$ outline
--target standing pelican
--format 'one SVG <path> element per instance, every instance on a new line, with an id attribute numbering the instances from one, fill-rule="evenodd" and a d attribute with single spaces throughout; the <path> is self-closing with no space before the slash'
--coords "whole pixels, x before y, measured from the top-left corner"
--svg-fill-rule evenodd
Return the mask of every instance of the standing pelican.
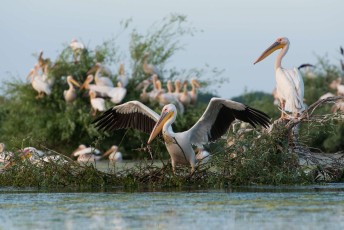
<path id="1" fill-rule="evenodd" d="M 78 87 L 80 87 L 79 83 L 74 80 L 72 76 L 68 76 L 67 79 L 67 84 L 69 85 L 69 89 L 68 90 L 64 90 L 63 95 L 64 93 L 64 98 L 67 103 L 73 102 L 76 98 L 76 92 L 74 87 L 73 84 L 77 86 Z"/>
<path id="2" fill-rule="evenodd" d="M 171 80 L 168 80 L 167 83 L 167 87 L 168 93 L 173 93 L 173 85 Z"/>
<path id="3" fill-rule="evenodd" d="M 95 72 L 94 79 L 96 85 L 99 86 L 107 86 L 112 87 L 114 86 L 113 83 L 109 77 L 102 76 L 103 71 L 104 72 L 110 75 L 111 74 L 109 70 L 108 70 L 99 63 L 98 63 L 86 73 L 89 74 Z"/>
<path id="4" fill-rule="evenodd" d="M 105 105 L 105 100 L 102 98 L 96 98 L 96 92 L 95 92 L 91 90 L 89 93 L 91 106 L 92 106 L 93 113 L 91 114 L 94 116 L 96 115 L 97 111 L 104 111 L 106 110 Z"/>
<path id="5" fill-rule="evenodd" d="M 42 80 L 41 76 L 38 75 L 38 65 L 35 65 L 34 69 L 30 71 L 29 76 L 28 74 L 27 79 L 31 78 L 31 82 L 32 86 L 38 93 L 38 94 L 36 97 L 36 99 L 44 96 L 44 94 L 49 95 L 51 94 L 51 86 L 47 83 Z"/>
<path id="6" fill-rule="evenodd" d="M 122 153 L 120 152 L 118 152 L 118 146 L 114 145 L 102 155 L 104 156 L 102 157 L 107 157 L 108 155 L 108 159 L 111 161 L 109 162 L 122 162 L 123 160 Z"/>
<path id="7" fill-rule="evenodd" d="M 122 86 L 123 87 L 125 88 L 128 84 L 129 83 L 129 79 L 127 75 L 125 73 L 124 69 L 124 65 L 123 63 L 121 64 L 120 65 L 118 76 L 117 78 L 118 82 L 120 82 Z"/>
<path id="8" fill-rule="evenodd" d="M 185 107 L 189 106 L 192 100 L 190 95 L 189 94 L 187 88 L 188 82 L 186 79 L 183 84 L 183 92 L 179 94 L 179 100 L 183 105 Z"/>
<path id="9" fill-rule="evenodd" d="M 148 64 L 149 53 L 147 52 L 145 52 L 143 58 L 143 69 L 144 73 L 145 73 L 150 76 L 155 74 L 161 77 L 161 74 L 159 70 L 152 64 Z"/>
<path id="10" fill-rule="evenodd" d="M 192 88 L 190 92 L 189 90 L 189 94 L 191 98 L 191 104 L 196 104 L 198 95 L 197 93 L 197 89 L 200 88 L 200 85 L 196 79 L 192 79 L 191 82 L 191 84 Z"/>
<path id="11" fill-rule="evenodd" d="M 76 39 L 72 39 L 70 43 L 70 48 L 72 49 L 73 53 L 73 58 L 75 63 L 79 62 L 78 61 L 78 58 L 81 54 L 82 52 L 85 48 L 84 44 L 80 42 Z"/>
<path id="12" fill-rule="evenodd" d="M 285 119 L 287 116 L 285 112 L 286 111 L 292 112 L 295 118 L 306 108 L 303 103 L 304 91 L 304 83 L 301 75 L 297 68 L 291 69 L 284 69 L 281 65 L 282 58 L 285 56 L 289 48 L 290 42 L 286 37 L 281 37 L 276 40 L 268 49 L 264 51 L 262 55 L 256 60 L 254 64 L 258 63 L 264 59 L 277 49 L 282 49 L 278 55 L 275 62 L 274 66 L 276 78 L 276 92 L 280 102 L 281 110 L 281 119 Z"/>
<path id="13" fill-rule="evenodd" d="M 93 122 L 99 130 L 112 130 L 134 128 L 151 134 L 147 143 L 150 144 L 157 135 L 162 131 L 162 135 L 168 152 L 170 156 L 173 170 L 175 172 L 176 164 L 190 164 L 193 172 L 195 169 L 195 164 L 196 160 L 194 151 L 191 145 L 201 146 L 206 143 L 215 141 L 225 134 L 232 122 L 237 119 L 250 123 L 252 126 L 261 125 L 265 128 L 269 126 L 269 117 L 264 113 L 240 103 L 220 98 L 212 98 L 209 103 L 207 108 L 202 116 L 194 126 L 188 130 L 180 133 L 173 133 L 172 126 L 177 116 L 177 111 L 175 105 L 169 104 L 163 107 L 162 112 L 160 116 L 152 110 L 143 104 L 137 101 L 131 101 L 114 107 L 108 110 L 95 120 Z"/>

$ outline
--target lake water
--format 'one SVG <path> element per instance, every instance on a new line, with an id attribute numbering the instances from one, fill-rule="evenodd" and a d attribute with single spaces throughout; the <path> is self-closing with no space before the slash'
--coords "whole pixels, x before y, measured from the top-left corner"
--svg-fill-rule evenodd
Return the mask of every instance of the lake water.
<path id="1" fill-rule="evenodd" d="M 116 188 L 93 192 L 75 192 L 71 191 L 57 192 L 48 192 L 26 189 L 0 188 L 0 229 L 344 229 L 344 184 L 328 184 L 328 185 L 282 187 L 238 187 L 227 190 L 198 190 L 188 189 L 177 191 L 151 191 L 129 192 Z"/>

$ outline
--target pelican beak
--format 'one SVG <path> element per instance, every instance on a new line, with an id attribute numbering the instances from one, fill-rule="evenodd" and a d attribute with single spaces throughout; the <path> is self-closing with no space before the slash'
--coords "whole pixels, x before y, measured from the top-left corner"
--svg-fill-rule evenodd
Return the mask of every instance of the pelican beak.
<path id="1" fill-rule="evenodd" d="M 150 144 L 153 140 L 161 131 L 163 127 L 167 120 L 169 120 L 174 114 L 174 112 L 172 111 L 166 111 L 162 113 L 159 120 L 157 122 L 154 127 L 147 143 L 148 144 Z"/>
<path id="2" fill-rule="evenodd" d="M 80 88 L 81 86 L 80 85 L 76 80 L 72 79 L 70 81 L 76 86 Z M 84 84 L 83 83 L 83 85 L 84 85 Z"/>
<path id="3" fill-rule="evenodd" d="M 254 63 L 255 64 L 263 60 L 264 59 L 276 50 L 279 49 L 283 48 L 286 45 L 279 43 L 281 42 L 277 42 L 273 43 L 268 49 L 266 49 L 263 53 Z"/>
<path id="4" fill-rule="evenodd" d="M 201 87 L 198 81 L 196 80 L 193 81 L 193 82 L 197 88 L 200 88 Z"/>
<path id="5" fill-rule="evenodd" d="M 88 82 L 86 81 L 81 85 L 80 90 L 81 90 L 85 88 L 86 88 L 86 87 L 88 84 Z"/>

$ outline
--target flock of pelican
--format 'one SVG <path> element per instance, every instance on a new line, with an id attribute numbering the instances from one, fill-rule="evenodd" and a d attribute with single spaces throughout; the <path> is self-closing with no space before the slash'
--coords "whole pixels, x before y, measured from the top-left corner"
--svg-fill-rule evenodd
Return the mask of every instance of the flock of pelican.
<path id="1" fill-rule="evenodd" d="M 177 165 L 190 165 L 193 173 L 198 162 L 203 162 L 210 158 L 210 153 L 204 150 L 203 145 L 215 141 L 225 134 L 235 119 L 248 123 L 256 129 L 257 125 L 268 128 L 270 124 L 270 117 L 263 112 L 238 102 L 221 98 L 212 98 L 200 119 L 190 129 L 183 132 L 174 132 L 172 126 L 177 117 L 177 112 L 183 113 L 185 108 L 196 103 L 197 99 L 197 89 L 201 87 L 195 78 L 190 80 L 192 90 L 188 90 L 189 81 L 168 81 L 164 90 L 159 79 L 161 72 L 153 65 L 148 63 L 149 53 L 144 53 L 142 64 L 143 72 L 150 77 L 137 86 L 136 90 L 142 90 L 139 101 L 131 101 L 120 104 L 126 94 L 126 87 L 129 80 L 124 73 L 124 65 L 120 66 L 118 81 L 116 87 L 106 75 L 110 75 L 110 71 L 99 63 L 89 71 L 85 82 L 81 85 L 70 76 L 66 77 L 69 89 L 64 92 L 65 101 L 70 102 L 76 99 L 74 86 L 89 90 L 90 102 L 95 116 L 97 111 L 104 112 L 92 122 L 99 130 L 110 131 L 121 129 L 137 129 L 150 135 L 147 144 L 151 144 L 156 137 L 161 135 L 171 159 L 172 169 L 175 174 Z M 288 38 L 280 37 L 270 47 L 266 49 L 254 63 L 255 64 L 263 60 L 276 50 L 281 49 L 274 63 L 276 86 L 274 95 L 281 110 L 281 119 L 297 119 L 305 109 L 304 100 L 304 82 L 298 68 L 286 69 L 282 67 L 282 59 L 287 54 L 290 44 Z M 39 61 L 29 73 L 33 87 L 38 93 L 38 97 L 50 94 L 53 81 L 49 80 L 47 67 L 49 62 L 43 59 L 41 54 Z M 94 161 L 106 158 L 121 162 L 122 156 L 118 151 L 118 146 L 112 146 L 105 154 L 91 147 L 81 145 L 71 154 L 79 161 Z M 81 52 L 85 47 L 74 39 L 70 45 L 74 53 L 74 61 L 77 62 Z M 150 102 L 158 102 L 163 107 L 160 115 L 145 105 L 145 103 Z M 338 94 L 344 95 L 344 87 L 339 79 L 332 83 L 330 87 L 337 90 Z M 106 110 L 103 97 L 110 98 L 111 102 L 118 105 Z M 37 78 L 40 67 L 43 75 Z M 197 145 L 197 151 L 192 147 Z M 151 90 L 147 91 L 151 85 Z M 94 80 L 95 84 L 91 84 Z"/>
<path id="2" fill-rule="evenodd" d="M 87 147 L 81 143 L 77 149 L 72 152 L 71 157 L 76 159 L 76 161 L 86 164 L 105 159 L 108 159 L 110 163 L 114 164 L 123 161 L 122 153 L 118 151 L 118 146 L 114 145 L 109 148 L 108 150 L 103 153 L 99 150 L 93 147 Z M 54 154 L 47 154 L 46 152 L 37 149 L 33 147 L 25 147 L 25 148 L 18 150 L 19 155 L 19 159 L 23 160 L 27 160 L 33 164 L 40 166 L 43 162 L 53 162 L 63 164 L 67 162 L 65 158 L 60 155 Z M 7 151 L 4 143 L 0 143 L 0 161 L 3 165 L 3 169 L 6 169 L 16 164 L 15 154 L 13 152 Z"/>

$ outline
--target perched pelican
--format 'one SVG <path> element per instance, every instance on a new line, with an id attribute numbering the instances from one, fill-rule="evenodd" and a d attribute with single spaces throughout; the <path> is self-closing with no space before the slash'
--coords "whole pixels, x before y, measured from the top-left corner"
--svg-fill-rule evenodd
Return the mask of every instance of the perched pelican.
<path id="1" fill-rule="evenodd" d="M 168 80 L 167 83 L 167 89 L 168 93 L 173 93 L 173 85 L 171 80 Z"/>
<path id="2" fill-rule="evenodd" d="M 183 105 L 185 107 L 189 106 L 192 100 L 191 96 L 189 94 L 187 88 L 188 82 L 186 79 L 183 84 L 183 92 L 179 94 L 179 100 Z"/>
<path id="3" fill-rule="evenodd" d="M 152 64 L 148 64 L 149 53 L 147 52 L 144 53 L 143 62 L 143 69 L 144 73 L 145 73 L 150 76 L 155 74 L 159 76 L 161 76 L 161 74 L 159 70 L 153 65 Z"/>
<path id="4" fill-rule="evenodd" d="M 240 103 L 220 98 L 212 98 L 209 103 L 207 108 L 202 116 L 194 126 L 188 130 L 180 133 L 173 133 L 172 126 L 177 116 L 177 111 L 175 105 L 169 104 L 163 107 L 162 112 L 160 116 L 152 110 L 140 102 L 136 101 L 131 101 L 114 107 L 108 110 L 92 122 L 100 130 L 112 130 L 134 128 L 151 134 L 147 143 L 150 144 L 157 135 L 162 131 L 162 135 L 171 158 L 172 167 L 174 172 L 176 164 L 190 164 L 193 172 L 195 169 L 195 164 L 196 160 L 194 151 L 192 145 L 200 147 L 207 142 L 212 142 L 218 139 L 226 132 L 233 121 L 237 119 L 250 123 L 252 126 L 261 125 L 266 128 L 269 127 L 269 117 L 264 113 Z"/>
<path id="5" fill-rule="evenodd" d="M 299 72 L 297 68 L 291 69 L 292 70 L 284 69 L 281 65 L 282 59 L 287 52 L 289 48 L 290 42 L 286 37 L 282 37 L 277 39 L 275 43 L 274 43 L 256 60 L 254 64 L 258 63 L 264 59 L 277 49 L 282 49 L 278 55 L 275 62 L 274 68 L 275 70 L 277 95 L 279 99 L 281 108 L 281 119 L 287 118 L 285 111 L 292 112 L 296 118 L 305 108 L 303 101 L 304 93 L 304 85 L 302 77 Z"/>
<path id="6" fill-rule="evenodd" d="M 14 156 L 12 152 L 5 151 L 5 147 L 6 148 L 4 143 L 0 143 L 0 162 L 2 163 L 6 163 Z"/>
<path id="7" fill-rule="evenodd" d="M 183 114 L 184 112 L 184 106 L 179 100 L 177 96 L 173 93 L 166 93 L 161 90 L 161 82 L 159 81 L 157 81 L 156 85 L 157 83 L 158 92 L 156 96 L 156 98 L 161 106 L 169 104 L 175 104 L 178 108 L 180 113 Z"/>
<path id="8" fill-rule="evenodd" d="M 123 87 L 125 88 L 128 84 L 129 83 L 129 79 L 127 75 L 125 74 L 124 69 L 124 65 L 123 63 L 121 64 L 120 65 L 118 76 L 117 78 L 118 82 L 120 82 L 122 86 Z"/>
<path id="9" fill-rule="evenodd" d="M 150 85 L 151 84 L 149 80 L 144 80 L 144 81 L 140 83 L 138 87 L 135 89 L 140 89 L 142 86 L 142 91 L 140 95 L 140 101 L 144 103 L 147 103 L 149 100 L 149 94 L 147 93 L 147 89 Z"/>
<path id="10" fill-rule="evenodd" d="M 181 83 L 180 80 L 176 80 L 175 83 L 175 89 L 174 93 L 179 99 L 179 96 L 181 92 L 180 91 L 181 87 Z"/>
<path id="11" fill-rule="evenodd" d="M 340 77 L 338 78 L 337 79 L 332 81 L 330 85 L 331 90 L 332 89 L 336 89 L 337 91 L 337 95 L 340 96 L 344 96 L 344 85 L 341 84 L 342 80 L 342 78 Z"/>
<path id="12" fill-rule="evenodd" d="M 199 147 L 195 150 L 199 153 L 196 154 L 196 159 L 198 163 L 202 163 L 204 164 L 206 163 L 210 160 L 211 156 L 209 152 L 207 151 L 202 147 Z"/>
<path id="13" fill-rule="evenodd" d="M 121 152 L 118 152 L 118 146 L 114 145 L 102 155 L 104 156 L 102 157 L 107 157 L 108 155 L 108 159 L 111 161 L 109 162 L 121 162 L 123 161 L 122 154 Z"/>
<path id="14" fill-rule="evenodd" d="M 91 90 L 89 93 L 91 106 L 92 106 L 93 113 L 91 114 L 94 116 L 96 115 L 97 111 L 104 111 L 106 110 L 105 105 L 105 100 L 102 98 L 96 98 L 96 94 L 95 92 Z"/>
<path id="15" fill-rule="evenodd" d="M 38 74 L 36 70 L 37 66 L 35 64 L 34 71 L 30 71 L 29 76 L 28 74 L 27 79 L 31 78 L 31 82 L 32 86 L 38 93 L 39 94 L 35 97 L 37 98 L 40 98 L 44 96 L 44 94 L 49 95 L 51 94 L 51 87 L 48 83 L 44 82 Z"/>
<path id="16" fill-rule="evenodd" d="M 102 72 L 108 72 L 106 73 L 110 74 L 108 70 L 107 70 L 99 63 L 97 63 L 92 69 L 87 72 L 87 74 L 93 73 L 95 70 L 94 80 L 96 85 L 99 86 L 107 86 L 112 87 L 114 86 L 113 83 L 109 77 L 106 77 L 102 76 Z"/>
<path id="17" fill-rule="evenodd" d="M 330 97 L 334 97 L 335 95 L 329 92 L 325 94 L 320 97 L 319 100 L 325 99 Z"/>
<path id="18" fill-rule="evenodd" d="M 72 49 L 73 53 L 73 58 L 75 63 L 79 62 L 78 61 L 78 58 L 81 54 L 85 48 L 84 44 L 80 42 L 76 39 L 72 39 L 70 43 L 70 48 Z"/>
<path id="19" fill-rule="evenodd" d="M 83 84 L 80 88 L 81 89 L 85 88 L 92 91 L 96 92 L 96 94 L 102 97 L 109 97 L 112 103 L 113 102 L 115 104 L 121 103 L 121 102 L 124 98 L 126 96 L 127 90 L 121 86 L 121 83 L 117 82 L 118 86 L 117 87 L 101 86 L 90 84 L 93 80 L 93 76 L 92 75 L 88 75 L 88 76 Z"/>
<path id="20" fill-rule="evenodd" d="M 196 104 L 198 95 L 197 93 L 197 89 L 201 87 L 200 86 L 197 80 L 196 79 L 192 79 L 191 82 L 191 84 L 192 88 L 190 92 L 189 90 L 189 94 L 191 98 L 191 104 Z"/>
<path id="21" fill-rule="evenodd" d="M 95 161 L 101 160 L 103 157 L 103 155 L 100 150 L 97 149 L 93 147 L 86 147 L 86 146 L 82 144 L 80 145 L 79 145 L 77 149 L 72 153 L 72 157 L 77 157 L 77 161 L 87 163 L 87 162 L 91 163 Z"/>
<path id="22" fill-rule="evenodd" d="M 158 79 L 158 75 L 154 74 L 152 77 L 152 79 L 153 89 L 148 93 L 149 99 L 152 103 L 153 102 L 157 101 L 157 96 L 162 92 L 161 88 L 161 84 L 159 84 L 159 82 L 161 83 Z"/>
<path id="23" fill-rule="evenodd" d="M 78 87 L 80 87 L 79 83 L 74 80 L 72 76 L 68 76 L 67 79 L 67 84 L 69 85 L 69 89 L 68 90 L 64 90 L 63 95 L 64 93 L 64 98 L 67 103 L 73 102 L 76 98 L 76 92 L 74 87 L 73 84 L 77 86 Z"/>
<path id="24" fill-rule="evenodd" d="M 41 51 L 38 58 L 38 64 L 40 69 L 41 67 L 42 71 L 43 72 L 44 72 L 47 66 L 48 67 L 51 63 L 51 62 L 49 58 L 43 58 L 43 51 Z"/>

